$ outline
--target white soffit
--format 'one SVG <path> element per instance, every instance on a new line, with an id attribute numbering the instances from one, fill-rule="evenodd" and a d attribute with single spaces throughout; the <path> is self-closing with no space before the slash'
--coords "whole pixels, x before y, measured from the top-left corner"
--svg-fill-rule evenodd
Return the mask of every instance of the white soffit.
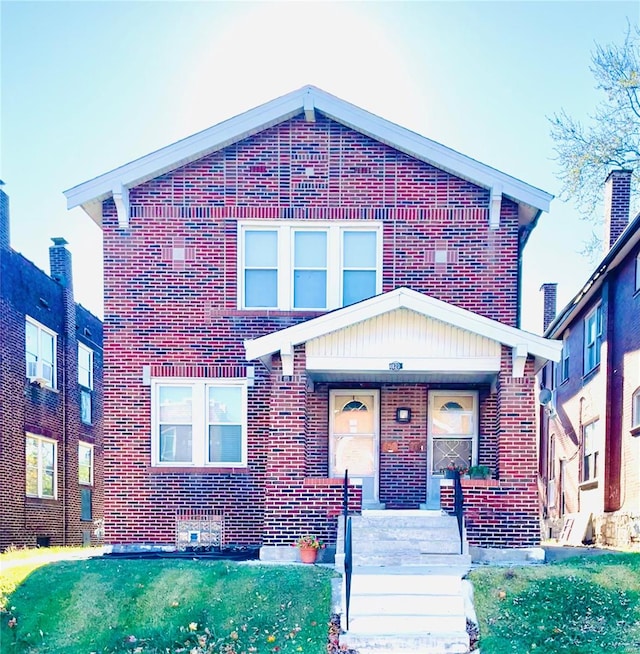
<path id="1" fill-rule="evenodd" d="M 503 324 L 406 288 L 400 288 L 388 293 L 380 295 L 256 339 L 245 341 L 246 360 L 265 359 L 278 352 L 288 361 L 292 361 L 293 348 L 297 345 L 318 339 L 340 330 L 348 330 L 357 324 L 401 309 L 405 309 L 479 337 L 511 347 L 514 373 L 523 371 L 527 356 L 534 356 L 538 367 L 548 360 L 559 361 L 562 344 Z M 489 360 L 493 354 L 484 340 L 478 340 L 476 345 L 465 346 L 476 350 L 480 347 L 479 359 Z M 326 346 L 316 342 L 311 345 L 312 352 Z M 453 360 L 457 355 L 448 358 Z"/>
<path id="2" fill-rule="evenodd" d="M 518 203 L 528 223 L 535 220 L 541 211 L 548 211 L 552 195 L 447 147 L 344 101 L 313 86 L 307 86 L 273 100 L 69 189 L 64 192 L 68 209 L 80 206 L 100 225 L 101 211 L 96 211 L 96 204 L 112 196 L 114 189 L 129 189 L 246 138 L 304 112 L 307 120 L 314 120 L 316 111 L 340 123 L 391 147 L 485 188 L 498 191 Z"/>

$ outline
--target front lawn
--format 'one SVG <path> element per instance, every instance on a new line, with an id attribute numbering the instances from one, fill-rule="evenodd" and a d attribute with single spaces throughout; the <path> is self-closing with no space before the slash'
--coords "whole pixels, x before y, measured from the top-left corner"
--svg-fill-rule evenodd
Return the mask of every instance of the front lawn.
<path id="1" fill-rule="evenodd" d="M 331 570 L 312 566 L 285 566 L 175 560 L 124 560 L 101 558 L 92 560 L 58 562 L 36 569 L 20 584 L 9 598 L 0 628 L 3 654 L 64 652 L 68 654 L 172 653 L 177 652 L 195 653 L 256 654 L 298 652 L 317 654 L 326 651 L 327 625 L 331 609 Z"/>
<path id="2" fill-rule="evenodd" d="M 640 650 L 640 554 L 626 554 L 585 559 L 570 559 L 562 563 L 512 568 L 478 568 L 469 575 L 474 587 L 475 604 L 480 626 L 480 647 L 483 654 L 637 654 Z"/>

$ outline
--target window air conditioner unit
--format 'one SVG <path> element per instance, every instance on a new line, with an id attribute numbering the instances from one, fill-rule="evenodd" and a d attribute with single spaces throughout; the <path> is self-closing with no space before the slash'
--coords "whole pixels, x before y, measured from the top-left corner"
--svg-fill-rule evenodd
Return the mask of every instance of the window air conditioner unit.
<path id="1" fill-rule="evenodd" d="M 27 365 L 27 372 L 30 382 L 43 386 L 49 384 L 52 378 L 52 368 L 49 364 L 38 361 L 35 362 L 31 361 Z"/>

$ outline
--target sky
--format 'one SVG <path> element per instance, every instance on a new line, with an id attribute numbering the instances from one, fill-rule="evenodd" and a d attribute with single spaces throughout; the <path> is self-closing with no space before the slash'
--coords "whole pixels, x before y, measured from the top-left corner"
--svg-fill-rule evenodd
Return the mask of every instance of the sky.
<path id="1" fill-rule="evenodd" d="M 134 159 L 309 83 L 557 196 L 560 190 L 548 118 L 561 110 L 586 122 L 600 97 L 589 68 L 595 44 L 622 43 L 628 25 L 640 22 L 640 1 L 502 2 L 466 1 L 428 2 L 294 2 L 94 1 L 42 2 L 0 0 L 0 175 L 11 204 L 11 246 L 47 272 L 50 237 L 65 237 L 73 256 L 75 299 L 102 318 L 101 231 L 79 207 L 68 212 L 63 191 Z M 542 283 L 558 282 L 558 309 L 565 305 L 588 279 L 596 264 L 579 254 L 594 226 L 579 219 L 575 206 L 556 197 L 532 234 L 524 252 L 522 327 L 539 334 L 542 329 Z"/>

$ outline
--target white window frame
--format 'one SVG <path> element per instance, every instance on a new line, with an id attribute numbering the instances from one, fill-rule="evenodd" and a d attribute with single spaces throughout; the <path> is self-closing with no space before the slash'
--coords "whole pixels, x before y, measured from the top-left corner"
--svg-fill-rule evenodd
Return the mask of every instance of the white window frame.
<path id="1" fill-rule="evenodd" d="M 566 333 L 563 338 L 562 343 L 561 360 L 559 366 L 559 385 L 565 382 L 569 379 L 570 353 L 569 339 L 569 335 L 570 334 Z"/>
<path id="2" fill-rule="evenodd" d="M 92 444 L 81 441 L 79 441 L 78 446 L 78 483 L 83 486 L 93 486 L 94 482 L 94 447 Z M 89 450 L 89 481 L 82 481 L 80 474 L 81 450 Z"/>
<path id="3" fill-rule="evenodd" d="M 584 374 L 587 374 L 599 366 L 600 362 L 600 353 L 602 341 L 603 324 L 602 305 L 598 304 L 584 319 Z M 595 332 L 593 340 L 590 337 L 590 326 L 595 320 Z"/>
<path id="4" fill-rule="evenodd" d="M 52 389 L 56 389 L 57 367 L 57 334 L 53 331 L 31 317 L 25 316 L 25 370 L 27 378 L 31 380 L 43 380 L 42 385 Z M 36 328 L 38 332 L 37 343 L 37 352 L 28 352 L 26 335 L 27 323 Z M 41 334 L 45 333 L 52 338 L 52 361 L 47 361 L 44 357 L 41 348 Z M 35 356 L 35 361 L 30 361 L 27 357 L 28 354 Z M 48 373 L 47 367 L 50 367 L 51 373 L 50 379 Z"/>
<path id="5" fill-rule="evenodd" d="M 78 341 L 78 381 L 79 385 L 90 390 L 93 390 L 94 384 L 94 352 L 91 348 Z M 89 365 L 88 369 L 80 366 L 80 352 L 85 352 L 88 356 L 88 361 Z M 86 380 L 88 384 L 84 383 L 86 375 Z M 81 375 L 83 371 L 85 375 Z"/>
<path id="6" fill-rule="evenodd" d="M 247 426 L 248 382 L 246 378 L 180 378 L 167 377 L 163 378 L 152 378 L 151 383 L 151 461 L 153 466 L 176 468 L 241 468 L 247 466 Z M 240 387 L 242 391 L 241 460 L 233 462 L 208 462 L 208 431 L 209 423 L 207 413 L 208 389 L 215 386 L 222 387 Z M 160 390 L 162 386 L 179 387 L 189 387 L 192 391 L 192 460 L 188 462 L 178 461 L 160 461 L 160 405 Z"/>
<path id="7" fill-rule="evenodd" d="M 635 433 L 640 432 L 640 387 L 632 394 L 631 404 L 632 408 L 631 428 Z"/>
<path id="8" fill-rule="evenodd" d="M 635 292 L 636 292 L 640 291 L 640 253 L 637 254 L 635 261 Z"/>
<path id="9" fill-rule="evenodd" d="M 238 223 L 237 241 L 238 245 L 237 269 L 238 291 L 238 310 L 329 311 L 343 306 L 343 285 L 344 259 L 343 236 L 344 232 L 376 232 L 376 279 L 375 296 L 382 291 L 383 234 L 382 223 L 377 221 L 243 221 Z M 297 231 L 327 232 L 327 251 L 326 306 L 298 308 L 294 307 L 294 236 Z M 268 307 L 254 307 L 245 305 L 245 251 L 244 247 L 246 231 L 276 231 L 277 238 L 277 305 Z"/>
<path id="10" fill-rule="evenodd" d="M 599 419 L 595 419 L 583 425 L 582 432 L 581 465 L 582 463 L 580 478 L 582 483 L 587 484 L 598 480 L 602 463 L 601 453 L 602 449 L 601 424 Z M 589 476 L 586 475 L 586 468 L 585 461 L 589 456 L 592 462 Z M 592 441 L 587 451 L 587 436 L 592 436 Z"/>
<path id="11" fill-rule="evenodd" d="M 27 432 L 25 440 L 25 455 L 28 440 L 35 440 L 38 444 L 38 466 L 37 475 L 38 487 L 36 493 L 29 493 L 26 484 L 26 455 L 25 458 L 25 495 L 28 497 L 34 497 L 46 499 L 57 499 L 57 479 L 58 473 L 57 469 L 58 459 L 57 453 L 58 449 L 57 445 L 57 441 L 38 435 Z M 51 445 L 53 448 L 53 495 L 45 495 L 43 491 L 43 466 L 42 447 L 45 445 Z"/>

